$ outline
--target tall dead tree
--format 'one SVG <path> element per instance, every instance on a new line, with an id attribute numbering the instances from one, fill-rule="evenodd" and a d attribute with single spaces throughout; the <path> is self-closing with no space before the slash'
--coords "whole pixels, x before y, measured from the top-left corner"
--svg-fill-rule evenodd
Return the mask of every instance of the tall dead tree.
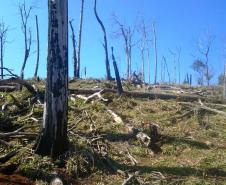
<path id="1" fill-rule="evenodd" d="M 113 63 L 115 74 L 117 85 L 118 94 L 121 95 L 123 91 L 122 84 L 121 85 L 121 80 L 118 69 L 114 54 L 114 49 L 115 48 L 111 47 L 112 53 L 112 57 Z"/>
<path id="2" fill-rule="evenodd" d="M 24 72 L 26 64 L 30 54 L 31 44 L 32 39 L 31 34 L 31 28 L 28 27 L 28 21 L 30 17 L 30 12 L 31 14 L 32 7 L 30 6 L 27 8 L 24 0 L 24 3 L 19 5 L 19 9 L 21 21 L 21 26 L 24 37 L 24 45 L 25 49 L 24 54 L 24 58 L 21 70 L 20 78 L 23 79 L 24 79 Z"/>
<path id="3" fill-rule="evenodd" d="M 179 48 L 181 47 L 177 48 L 177 52 L 178 56 L 177 56 L 178 70 L 178 74 L 179 84 L 181 84 L 181 64 L 180 60 L 181 54 L 181 48 Z"/>
<path id="4" fill-rule="evenodd" d="M 177 69 L 176 65 L 177 67 L 176 60 L 176 53 L 169 49 L 169 51 L 173 57 L 173 65 L 174 71 L 173 69 L 174 78 L 174 82 L 176 85 L 177 79 Z"/>
<path id="5" fill-rule="evenodd" d="M 150 52 L 148 48 L 147 52 L 148 66 L 148 80 L 149 86 L 151 83 L 151 65 L 150 56 Z"/>
<path id="6" fill-rule="evenodd" d="M 76 41 L 75 32 L 72 24 L 73 20 L 71 20 L 69 21 L 72 35 L 71 34 L 73 49 L 73 61 L 74 59 L 73 63 L 74 69 L 74 75 L 73 73 L 74 78 L 77 78 L 77 62 L 78 64 L 76 49 Z"/>
<path id="7" fill-rule="evenodd" d="M 1 59 L 0 57 L 1 63 L 1 79 L 5 78 L 4 77 L 4 71 L 3 73 L 4 67 L 4 48 L 7 41 L 6 40 L 7 38 L 8 26 L 6 26 L 4 22 L 1 22 L 0 25 L 0 55 Z"/>
<path id="8" fill-rule="evenodd" d="M 209 54 L 214 38 L 212 35 L 207 35 L 206 43 L 204 43 L 204 42 L 200 40 L 198 45 L 198 49 L 200 53 L 204 56 L 205 60 L 206 70 L 204 75 L 207 82 L 208 87 L 210 84 L 210 80 L 212 79 L 213 75 L 210 70 L 209 63 Z"/>
<path id="9" fill-rule="evenodd" d="M 163 56 L 163 60 L 165 65 L 166 71 L 167 69 L 168 79 L 169 84 L 171 81 L 171 79 L 168 66 L 167 63 L 166 58 L 167 57 Z"/>
<path id="10" fill-rule="evenodd" d="M 106 30 L 103 23 L 98 15 L 97 10 L 97 0 L 95 0 L 94 3 L 94 10 L 95 16 L 97 20 L 100 25 L 104 35 L 104 41 L 103 45 L 105 52 L 105 62 L 106 70 L 107 80 L 111 80 L 112 79 L 110 70 L 110 66 L 108 54 L 108 48 L 107 37 Z"/>
<path id="11" fill-rule="evenodd" d="M 141 56 L 142 60 L 141 69 L 142 79 L 144 83 L 145 81 L 145 53 L 146 49 L 148 51 L 148 55 L 149 55 L 148 44 L 149 40 L 148 39 L 148 34 L 147 25 L 146 27 L 145 23 L 143 19 L 141 22 L 141 26 L 140 24 L 138 31 L 141 35 L 140 46 Z"/>
<path id="12" fill-rule="evenodd" d="M 34 78 L 37 79 L 38 77 L 37 73 L 38 74 L 39 61 L 40 51 L 40 47 L 39 32 L 38 17 L 37 15 L 35 16 L 36 20 L 36 32 L 37 46 L 37 54 L 36 65 L 35 69 Z"/>
<path id="13" fill-rule="evenodd" d="M 50 156 L 54 158 L 65 152 L 68 147 L 67 126 L 67 112 L 68 102 L 67 98 L 68 94 L 68 0 L 48 0 L 48 13 L 49 17 L 48 24 L 48 49 L 47 70 L 47 74 L 46 89 L 44 109 L 43 118 L 43 122 L 42 131 L 36 145 L 36 153 L 42 155 L 46 155 Z"/>
<path id="14" fill-rule="evenodd" d="M 134 45 L 134 43 L 132 43 L 132 39 L 134 34 L 134 29 L 131 28 L 131 26 L 126 26 L 120 23 L 116 17 L 115 15 L 114 18 L 115 23 L 119 26 L 119 30 L 117 34 L 117 36 L 123 37 L 124 43 L 124 48 L 126 56 L 127 70 L 127 80 L 129 81 L 131 80 L 132 68 L 132 48 Z"/>
<path id="15" fill-rule="evenodd" d="M 224 81 L 223 79 L 224 83 L 224 91 L 223 96 L 224 94 L 224 100 L 226 100 L 226 63 L 224 66 Z"/>
<path id="16" fill-rule="evenodd" d="M 76 66 L 77 73 L 76 71 L 77 78 L 80 78 L 80 74 L 81 60 L 81 49 L 82 37 L 83 23 L 84 7 L 84 0 L 81 0 L 81 4 L 80 15 L 80 19 L 79 30 L 78 41 L 77 56 L 77 68 Z"/>
<path id="17" fill-rule="evenodd" d="M 155 23 L 152 24 L 154 39 L 154 45 L 155 59 L 155 70 L 154 83 L 156 84 L 157 83 L 157 79 L 158 65 L 158 58 L 157 45 L 157 41 L 156 32 Z"/>

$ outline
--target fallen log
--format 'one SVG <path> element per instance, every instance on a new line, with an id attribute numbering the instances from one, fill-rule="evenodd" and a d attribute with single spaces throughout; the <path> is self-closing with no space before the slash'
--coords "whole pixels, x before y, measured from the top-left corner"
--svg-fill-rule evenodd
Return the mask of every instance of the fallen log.
<path id="1" fill-rule="evenodd" d="M 15 86 L 5 85 L 1 85 L 3 86 L 0 86 L 0 92 L 12 92 L 16 90 L 18 88 Z"/>
<path id="2" fill-rule="evenodd" d="M 6 163 L 8 161 L 18 153 L 18 151 L 12 151 L 7 154 L 1 157 L 0 158 L 0 163 Z"/>
<path id="3" fill-rule="evenodd" d="M 36 91 L 33 86 L 28 83 L 28 82 L 17 77 L 13 77 L 8 79 L 2 80 L 0 80 L 0 85 L 4 85 L 2 86 L 9 84 L 19 84 L 23 86 L 30 92 L 34 95 L 36 95 L 37 92 Z"/>
<path id="4" fill-rule="evenodd" d="M 226 112 L 211 108 L 206 106 L 205 104 L 201 103 L 200 105 L 192 103 L 186 102 L 179 102 L 179 104 L 184 105 L 190 106 L 198 109 L 202 109 L 207 111 L 210 112 L 217 114 L 219 114 L 223 116 L 226 116 Z"/>
<path id="5" fill-rule="evenodd" d="M 158 99 L 167 100 L 174 99 L 178 101 L 190 102 L 194 102 L 199 100 L 200 99 L 204 101 L 214 102 L 218 103 L 222 103 L 221 102 L 220 100 L 214 100 L 203 97 L 196 95 L 177 94 L 160 93 L 154 92 L 141 92 L 127 91 L 123 91 L 122 94 L 128 97 L 138 98 L 153 99 Z M 69 89 L 69 93 L 72 94 L 92 94 L 97 93 L 102 90 L 102 93 L 110 92 L 113 93 L 117 93 L 117 90 L 113 89 Z"/>

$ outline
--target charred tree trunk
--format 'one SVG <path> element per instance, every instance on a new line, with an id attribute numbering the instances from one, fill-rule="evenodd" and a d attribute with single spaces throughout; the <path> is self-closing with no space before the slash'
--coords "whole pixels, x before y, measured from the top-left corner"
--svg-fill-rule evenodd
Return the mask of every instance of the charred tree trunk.
<path id="1" fill-rule="evenodd" d="M 68 0 L 49 0 L 48 3 L 49 20 L 48 37 L 48 48 L 47 71 L 47 76 L 46 89 L 44 109 L 43 120 L 43 125 L 41 134 L 36 145 L 36 153 L 42 155 L 46 155 L 50 156 L 54 158 L 65 152 L 68 147 L 67 126 L 67 108 L 68 102 L 67 98 L 68 94 Z"/>
<path id="2" fill-rule="evenodd" d="M 39 31 L 38 18 L 37 14 L 35 17 L 36 19 L 36 30 L 37 36 L 36 34 L 37 40 L 37 55 L 36 66 L 34 76 L 35 80 L 36 79 L 39 77 L 37 76 L 39 64 L 40 48 L 39 33 Z"/>
<path id="3" fill-rule="evenodd" d="M 77 64 L 78 62 L 76 54 L 76 42 L 74 29 L 72 24 L 72 20 L 70 21 L 69 21 L 72 34 L 71 39 L 72 37 L 73 52 L 73 57 L 74 63 L 73 61 L 74 71 L 74 78 L 77 78 Z"/>
<path id="4" fill-rule="evenodd" d="M 113 47 L 111 48 L 112 52 L 112 57 L 113 63 L 115 74 L 117 85 L 118 94 L 121 95 L 123 91 L 122 84 L 121 85 L 121 80 L 118 69 L 116 61 L 114 56 L 114 52 L 113 49 L 114 51 Z"/>
<path id="5" fill-rule="evenodd" d="M 95 0 L 94 5 L 94 12 L 97 20 L 100 25 L 104 35 L 104 42 L 103 46 L 105 51 L 105 62 L 106 68 L 107 80 L 111 80 L 112 79 L 110 71 L 110 67 L 108 53 L 108 48 L 107 37 L 106 30 L 104 26 L 102 21 L 101 20 L 98 15 L 96 5 L 97 7 L 96 3 L 97 5 L 97 0 Z"/>
<path id="6" fill-rule="evenodd" d="M 77 68 L 76 66 L 77 72 L 76 71 L 77 78 L 80 78 L 80 74 L 81 58 L 80 56 L 81 52 L 81 46 L 82 34 L 83 24 L 83 20 L 84 4 L 84 0 L 81 0 L 81 6 L 80 19 L 79 34 L 78 40 L 78 44 L 77 59 Z"/>

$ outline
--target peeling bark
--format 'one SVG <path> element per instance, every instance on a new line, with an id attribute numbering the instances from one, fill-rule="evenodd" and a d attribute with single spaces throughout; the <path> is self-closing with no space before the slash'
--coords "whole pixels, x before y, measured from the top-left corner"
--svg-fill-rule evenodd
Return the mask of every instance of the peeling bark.
<path id="1" fill-rule="evenodd" d="M 67 98 L 68 94 L 68 0 L 48 0 L 49 10 L 49 23 L 48 48 L 47 71 L 47 78 L 45 99 L 42 131 L 36 145 L 36 153 L 43 155 L 47 155 L 53 158 L 58 156 L 66 151 L 68 146 L 67 127 L 67 108 L 68 102 Z"/>

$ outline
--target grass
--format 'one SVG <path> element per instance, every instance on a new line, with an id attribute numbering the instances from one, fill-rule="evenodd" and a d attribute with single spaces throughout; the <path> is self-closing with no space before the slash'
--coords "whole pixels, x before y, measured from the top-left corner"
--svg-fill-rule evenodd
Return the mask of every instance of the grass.
<path id="1" fill-rule="evenodd" d="M 187 107 L 179 104 L 174 100 L 165 101 L 157 99 L 153 100 L 128 98 L 125 96 L 120 96 L 110 93 L 105 93 L 104 97 L 110 99 L 109 103 L 104 103 L 96 101 L 85 104 L 79 98 L 74 101 L 69 100 L 69 126 L 77 125 L 73 131 L 75 135 L 69 135 L 71 146 L 70 151 L 57 161 L 53 162 L 47 158 L 43 158 L 34 154 L 32 148 L 35 140 L 15 139 L 9 142 L 15 144 L 16 148 L 25 148 L 15 157 L 8 163 L 18 163 L 20 173 L 32 179 L 36 179 L 37 184 L 46 184 L 48 175 L 57 170 L 71 178 L 78 184 L 122 184 L 124 178 L 116 173 L 106 165 L 105 161 L 98 153 L 94 155 L 94 151 L 98 149 L 88 143 L 84 138 L 101 134 L 105 139 L 97 144 L 103 147 L 99 151 L 106 151 L 115 166 L 122 170 L 132 173 L 139 172 L 136 178 L 147 184 L 181 184 L 185 185 L 196 184 L 226 184 L 226 118 L 220 115 L 214 114 L 207 112 L 200 112 L 195 110 L 189 115 L 179 119 L 178 117 L 187 111 L 193 110 L 193 107 Z M 116 124 L 110 115 L 106 111 L 106 107 L 112 110 L 122 118 L 125 123 L 129 123 L 140 129 L 145 131 L 147 126 L 151 123 L 159 124 L 159 131 L 162 136 L 160 144 L 162 152 L 155 154 L 127 134 L 125 127 L 121 124 Z M 21 93 L 17 92 L 11 93 L 23 106 L 23 111 L 11 106 L 4 114 L 0 112 L 0 131 L 4 132 L 9 129 L 14 130 L 23 125 L 30 125 L 36 123 L 31 120 L 25 120 L 22 118 L 30 113 L 31 109 L 26 102 L 32 96 L 25 90 Z M 92 88 L 97 85 L 100 88 L 112 88 L 114 84 L 92 79 L 88 81 L 77 81 L 69 85 L 73 88 Z M 42 120 L 43 107 L 35 107 L 33 117 Z M 9 94 L 3 93 L 4 98 L 0 99 L 0 107 L 7 101 L 13 102 L 12 98 Z M 129 152 L 139 163 L 135 166 L 132 165 L 127 152 Z M 6 148 L 0 145 L 1 150 L 6 153 L 15 148 Z M 38 133 L 38 128 L 33 128 L 28 131 Z M 128 89 L 134 89 L 134 87 L 128 87 Z M 91 128 L 95 130 L 91 132 Z"/>

